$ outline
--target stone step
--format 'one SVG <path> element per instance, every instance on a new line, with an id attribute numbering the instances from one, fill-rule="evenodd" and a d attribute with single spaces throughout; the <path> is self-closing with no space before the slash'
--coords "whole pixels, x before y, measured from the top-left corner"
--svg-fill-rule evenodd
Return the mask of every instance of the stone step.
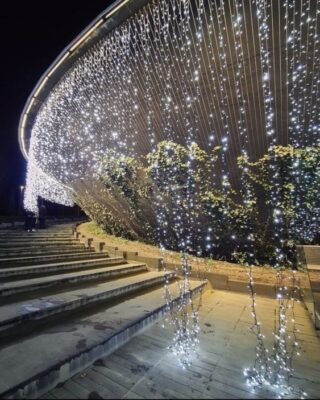
<path id="1" fill-rule="evenodd" d="M 113 278 L 125 275 L 147 271 L 147 266 L 142 263 L 129 263 L 124 265 L 109 267 L 103 267 L 86 271 L 82 271 L 62 274 L 58 274 L 53 276 L 35 278 L 11 282 L 0 283 L 0 297 L 4 298 L 4 297 L 40 290 L 46 288 L 61 287 L 67 285 L 72 285 L 94 280 Z"/>
<path id="2" fill-rule="evenodd" d="M 6 240 L 8 241 L 1 241 L 0 239 L 0 249 L 4 249 L 9 248 L 7 249 L 18 248 L 28 248 L 41 247 L 64 246 L 72 246 L 83 245 L 83 243 L 76 239 L 51 240 L 42 240 L 33 239 L 26 241 L 22 240 L 16 241 Z"/>
<path id="3" fill-rule="evenodd" d="M 36 238 L 32 237 L 22 238 L 12 238 L 8 237 L 4 239 L 1 238 L 0 241 L 1 244 L 12 243 L 14 244 L 19 243 L 38 243 L 40 244 L 49 242 L 49 243 L 53 242 L 54 243 L 76 243 L 80 241 L 70 236 L 69 237 L 61 238 L 51 237 L 53 238 Z"/>
<path id="4" fill-rule="evenodd" d="M 25 337 L 16 342 L 1 348 L 0 355 L 1 374 L 0 387 L 0 397 L 9 399 L 36 398 L 47 392 L 59 383 L 63 382 L 90 365 L 98 359 L 108 355 L 122 345 L 129 341 L 132 337 L 164 315 L 166 308 L 166 304 L 163 298 L 163 286 L 161 288 L 126 298 L 118 302 L 94 310 L 90 310 L 90 314 L 70 318 L 52 326 L 45 326 L 33 334 Z M 173 298 L 175 302 L 179 294 L 179 288 L 175 282 L 170 285 Z M 193 294 L 203 288 L 204 284 L 197 281 L 191 281 Z"/>
<path id="5" fill-rule="evenodd" d="M 19 335 L 22 334 L 21 329 L 27 330 L 27 323 L 33 322 L 41 320 L 47 320 L 54 315 L 56 321 L 57 315 L 69 311 L 76 311 L 83 307 L 90 305 L 95 306 L 102 302 L 121 296 L 126 296 L 138 290 L 144 290 L 152 286 L 163 283 L 164 279 L 163 273 L 155 272 L 147 272 L 142 274 L 127 277 L 114 281 L 105 282 L 95 285 L 66 292 L 47 296 L 40 298 L 28 299 L 27 303 L 24 301 L 6 305 L 0 308 L 0 333 L 1 337 L 7 336 L 16 333 L 16 329 L 19 325 Z M 170 280 L 175 277 L 175 273 L 167 273 L 167 279 Z"/>
<path id="6" fill-rule="evenodd" d="M 116 265 L 127 263 L 124 259 L 120 257 L 109 257 L 108 255 L 104 255 L 104 257 L 97 258 L 93 257 L 87 261 L 87 259 L 78 261 L 64 261 L 57 263 L 46 264 L 40 265 L 24 266 L 8 268 L 4 268 L 0 269 L 0 280 L 17 279 L 23 279 L 23 277 L 32 278 L 39 276 L 51 274 L 61 274 L 67 272 L 75 271 L 79 271 L 93 268 L 97 269 L 100 267 Z"/>
<path id="7" fill-rule="evenodd" d="M 31 240 L 33 241 L 23 242 L 12 242 L 10 241 L 6 243 L 2 241 L 0 243 L 0 252 L 2 248 L 3 249 L 22 248 L 48 248 L 60 246 L 63 247 L 63 246 L 78 247 L 82 247 L 85 245 L 84 244 L 78 241 L 65 241 L 59 242 L 49 241 L 39 242 L 35 241 Z"/>
<path id="8" fill-rule="evenodd" d="M 80 247 L 75 249 L 71 246 L 63 247 L 63 248 L 58 246 L 57 248 L 53 248 L 37 249 L 39 248 L 31 249 L 30 248 L 24 249 L 20 249 L 0 250 L 0 259 L 9 258 L 14 258 L 27 256 L 28 257 L 41 256 L 48 255 L 52 256 L 53 255 L 61 255 L 66 254 L 81 253 L 94 252 L 94 248 Z"/>
<path id="9" fill-rule="evenodd" d="M 43 235 L 47 234 L 51 235 L 58 234 L 65 234 L 70 235 L 72 232 L 73 226 L 70 226 L 65 228 L 59 227 L 49 227 L 45 229 L 37 229 L 33 232 L 29 232 L 23 228 L 9 229 L 1 229 L 0 231 L 0 235 L 2 236 L 8 234 L 18 235 L 22 234 L 27 235 L 37 235 L 35 234 Z"/>
<path id="10" fill-rule="evenodd" d="M 28 242 L 37 241 L 41 242 L 46 241 L 63 241 L 76 240 L 76 238 L 71 235 L 61 236 L 13 236 L 7 235 L 4 237 L 0 238 L 0 242 L 2 243 L 11 242 Z"/>
<path id="11" fill-rule="evenodd" d="M 46 245 L 41 246 L 17 247 L 13 247 L 0 249 L 0 258 L 5 257 L 6 252 L 7 253 L 14 253 L 18 254 L 31 255 L 39 253 L 42 254 L 51 254 L 52 252 L 57 253 L 64 251 L 70 251 L 77 252 L 82 250 L 80 249 L 86 249 L 85 245 L 84 244 L 80 244 L 78 245 L 64 245 L 44 246 Z"/>
<path id="12" fill-rule="evenodd" d="M 72 232 L 71 229 L 69 233 L 65 233 L 43 232 L 29 232 L 25 231 L 19 232 L 10 232 L 4 233 L 0 231 L 0 240 L 7 237 L 12 238 L 67 238 L 72 237 Z"/>
<path id="13" fill-rule="evenodd" d="M 47 234 L 45 233 L 54 234 L 72 234 L 73 230 L 73 228 L 71 225 L 70 227 L 63 229 L 56 228 L 40 229 L 36 229 L 36 231 L 32 232 L 30 232 L 24 231 L 28 234 Z"/>
<path id="14" fill-rule="evenodd" d="M 84 259 L 101 258 L 108 256 L 108 252 L 102 252 L 98 253 L 91 250 L 86 252 L 85 251 L 62 254 L 60 252 L 56 254 L 50 255 L 29 256 L 21 257 L 0 258 L 0 271 L 2 267 L 3 268 L 16 267 L 32 265 L 40 265 L 56 261 L 56 262 L 69 261 L 75 261 Z"/>
<path id="15" fill-rule="evenodd" d="M 0 240 L 8 238 L 19 238 L 23 239 L 32 238 L 47 238 L 45 237 L 52 238 L 68 238 L 73 237 L 73 232 L 71 228 L 70 231 L 66 232 L 45 232 L 45 233 L 21 231 L 19 232 L 9 232 L 5 233 L 1 231 L 0 232 Z"/>

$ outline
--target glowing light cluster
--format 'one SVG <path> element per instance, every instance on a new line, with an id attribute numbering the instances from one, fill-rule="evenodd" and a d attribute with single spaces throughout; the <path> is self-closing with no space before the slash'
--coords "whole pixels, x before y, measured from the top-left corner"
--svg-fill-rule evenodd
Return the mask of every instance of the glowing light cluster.
<path id="1" fill-rule="evenodd" d="M 72 189 L 66 187 L 59 182 L 53 177 L 43 172 L 41 168 L 38 166 L 33 154 L 33 144 L 35 140 L 33 136 L 31 143 L 30 157 L 28 161 L 27 178 L 26 183 L 27 181 L 24 197 L 24 205 L 25 209 L 36 214 L 38 213 L 38 196 L 39 196 L 52 202 L 68 206 L 72 206 L 74 204 L 72 198 Z"/>
<path id="2" fill-rule="evenodd" d="M 184 146 L 188 151 L 186 180 L 178 182 L 156 160 L 152 166 L 156 183 L 155 203 L 158 243 L 164 251 L 168 246 L 168 229 L 174 230 L 181 256 L 179 271 L 183 278 L 179 288 L 180 298 L 176 312 L 170 308 L 171 296 L 168 278 L 165 287 L 167 305 L 175 330 L 172 348 L 185 366 L 198 341 L 199 325 L 197 312 L 190 295 L 190 273 L 189 252 L 195 253 L 194 236 L 200 232 L 200 222 L 195 219 L 195 193 L 197 188 L 193 175 L 195 162 L 193 151 L 195 144 L 211 153 L 214 146 L 222 148 L 218 164 L 208 178 L 210 184 L 220 186 L 225 196 L 230 195 L 232 187 L 242 187 L 242 201 L 250 208 L 255 208 L 253 190 L 248 178 L 246 163 L 259 158 L 267 152 L 271 153 L 277 144 L 291 144 L 296 148 L 319 143 L 320 112 L 319 93 L 320 43 L 319 34 L 320 0 L 285 0 L 282 8 L 279 1 L 259 0 L 246 1 L 178 0 L 155 0 L 110 32 L 82 55 L 62 77 L 43 102 L 32 127 L 25 204 L 27 209 L 36 210 L 37 196 L 63 204 L 71 204 L 77 193 L 78 183 L 97 181 L 100 167 L 98 160 L 108 153 L 119 159 L 124 156 L 135 158 L 155 153 L 157 144 L 170 140 Z M 247 233 L 246 252 L 242 260 L 248 267 L 249 289 L 253 322 L 252 330 L 257 340 L 255 366 L 246 372 L 252 385 L 268 384 L 285 386 L 292 371 L 287 353 L 287 308 L 279 296 L 277 310 L 279 322 L 275 335 L 273 356 L 268 354 L 257 315 L 253 275 L 253 265 L 255 261 L 255 233 L 248 219 L 241 228 Z M 282 183 L 280 170 L 275 162 L 270 164 L 272 238 L 275 250 L 273 266 L 280 270 L 286 263 L 283 249 L 289 238 L 286 233 L 283 212 L 279 205 Z M 215 226 L 210 226 L 205 233 L 206 251 L 216 245 Z M 299 171 L 299 160 L 294 160 L 296 182 L 304 178 Z M 287 293 L 279 271 L 278 295 Z M 245 161 L 239 171 L 235 167 L 239 155 Z M 298 190 L 294 197 L 298 206 L 302 200 L 302 194 Z M 167 197 L 171 200 L 171 210 L 165 207 Z M 231 234 L 237 252 L 236 236 Z M 167 145 L 168 161 L 172 149 Z M 307 216 L 299 215 L 299 222 Z M 228 214 L 228 203 L 223 212 Z M 167 173 L 166 180 L 160 178 Z"/>
<path id="3" fill-rule="evenodd" d="M 263 135 L 276 137 L 282 130 L 283 109 L 275 107 L 273 114 L 268 111 L 266 126 L 262 128 L 263 106 L 269 109 L 276 100 L 272 98 L 270 88 L 281 83 L 271 61 L 272 46 L 267 49 L 263 45 L 261 55 L 256 56 L 255 49 L 266 41 L 267 23 L 277 24 L 271 12 L 269 18 L 263 11 L 255 21 L 255 2 L 223 2 L 217 3 L 207 0 L 198 0 L 192 3 L 174 0 L 150 4 L 134 16 L 115 29 L 91 48 L 65 73 L 44 102 L 34 123 L 31 134 L 34 145 L 30 147 L 29 152 L 42 172 L 71 187 L 78 180 L 92 177 L 95 166 L 91 153 L 104 153 L 106 148 L 112 148 L 125 155 L 146 154 L 156 142 L 174 136 L 175 140 L 185 144 L 190 131 L 201 148 L 209 148 L 214 143 L 223 149 L 219 175 L 215 176 L 227 191 L 229 187 L 229 180 L 238 185 L 234 171 L 236 157 L 243 152 L 243 141 L 247 140 L 247 154 L 254 159 L 265 152 L 267 143 Z M 310 9 L 306 9 L 307 15 L 301 17 L 309 32 L 308 63 L 304 68 L 303 81 L 312 88 L 312 95 L 306 93 L 303 111 L 306 131 L 319 126 L 318 115 L 318 83 L 319 39 L 317 35 L 318 15 L 313 4 Z M 262 62 L 263 91 L 264 97 L 262 101 L 260 90 L 250 90 L 258 84 L 252 70 L 253 66 L 259 64 L 259 57 Z M 279 96 L 283 104 L 287 95 L 285 84 Z M 186 12 L 188 24 L 184 26 L 180 16 Z M 279 28 L 286 15 L 280 9 Z M 258 18 L 263 18 L 263 30 L 259 29 L 257 23 Z M 191 118 L 180 117 L 185 113 L 183 106 L 190 112 Z M 307 43 L 305 36 L 300 34 L 300 43 Z M 144 111 L 148 101 L 150 105 L 148 116 Z M 147 89 L 147 78 L 152 84 L 152 90 Z M 306 118 L 310 106 L 313 118 Z M 281 66 L 285 60 L 279 53 Z M 269 45 L 275 43 L 276 38 L 271 38 Z M 300 99 L 296 90 L 293 98 Z M 145 80 L 147 68 L 151 72 Z M 249 36 L 253 46 L 247 44 Z M 295 16 L 296 24 L 300 17 Z M 236 63 L 231 64 L 234 56 Z M 310 75 L 310 67 L 314 73 Z"/>
<path id="4" fill-rule="evenodd" d="M 256 320 L 253 330 L 257 336 L 256 357 L 255 363 L 252 368 L 246 368 L 244 372 L 247 382 L 253 389 L 264 386 L 274 391 L 278 394 L 278 398 L 285 398 L 293 395 L 302 399 L 306 398 L 307 393 L 303 390 L 293 386 L 289 383 L 294 371 L 293 366 L 293 361 L 296 356 L 300 356 L 300 344 L 296 334 L 300 331 L 296 328 L 295 309 L 295 304 L 300 302 L 301 295 L 300 284 L 295 271 L 289 271 L 277 270 L 276 294 L 275 323 L 273 334 L 274 339 L 272 348 L 269 350 L 265 344 L 265 337 L 262 332 L 262 326 L 260 322 Z M 255 298 L 253 277 L 250 275 L 249 287 L 253 297 Z M 254 309 L 252 315 L 256 319 L 256 310 Z"/>

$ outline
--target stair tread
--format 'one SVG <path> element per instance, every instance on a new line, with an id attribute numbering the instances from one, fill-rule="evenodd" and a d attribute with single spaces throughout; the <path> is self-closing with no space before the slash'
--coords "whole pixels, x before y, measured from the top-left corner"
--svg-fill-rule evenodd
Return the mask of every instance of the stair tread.
<path id="1" fill-rule="evenodd" d="M 165 275 L 161 272 L 153 271 L 146 271 L 145 273 L 132 276 L 127 276 L 115 281 L 111 281 L 94 284 L 91 286 L 60 293 L 38 298 L 37 297 L 5 305 L 0 308 L 0 326 L 5 324 L 9 320 L 25 315 L 34 313 L 41 310 L 51 309 L 63 304 L 67 303 L 87 297 L 93 297 L 102 293 L 133 284 L 139 282 L 148 281 L 157 277 L 162 277 Z"/>
<path id="2" fill-rule="evenodd" d="M 83 246 L 79 247 L 67 246 L 55 246 L 57 247 L 45 248 L 40 248 L 36 247 L 33 249 L 29 248 L 31 247 L 25 248 L 18 248 L 4 249 L 0 249 L 0 254 L 2 259 L 3 258 L 5 257 L 1 254 L 5 254 L 10 253 L 19 255 L 24 257 L 26 252 L 27 256 L 33 256 L 33 254 L 42 254 L 47 255 L 45 254 L 51 255 L 51 252 L 55 252 L 60 253 L 73 251 L 71 252 L 76 252 L 89 251 L 87 252 L 94 251 L 92 250 L 94 249 Z"/>
<path id="3" fill-rule="evenodd" d="M 23 232 L 17 233 L 13 232 L 1 233 L 0 231 L 0 238 L 10 237 L 11 238 L 36 238 L 34 237 L 41 238 L 47 238 L 45 237 L 54 238 L 67 238 L 72 237 L 72 233 L 40 233 L 36 232 L 36 233 Z"/>
<path id="4" fill-rule="evenodd" d="M 18 280 L 13 282 L 0 283 L 0 291 L 9 289 L 14 288 L 18 288 L 41 284 L 46 283 L 65 280 L 82 276 L 89 276 L 104 272 L 111 271 L 115 271 L 120 270 L 124 268 L 132 268 L 138 266 L 145 266 L 145 263 L 129 263 L 118 266 L 110 266 L 103 268 L 91 269 L 87 271 L 79 271 L 67 273 L 58 274 L 45 277 L 41 277 L 22 280 Z"/>
<path id="5" fill-rule="evenodd" d="M 138 294 L 133 298 L 125 299 L 120 303 L 103 310 L 81 318 L 66 320 L 52 327 L 47 327 L 34 335 L 26 337 L 18 342 L 1 349 L 0 356 L 0 365 L 2 366 L 0 386 L 0 394 L 13 388 L 17 385 L 31 380 L 38 375 L 64 363 L 91 348 L 105 342 L 110 338 L 130 325 L 144 318 L 165 305 L 163 297 L 163 287 L 144 294 Z M 170 285 L 175 298 L 179 292 L 178 286 L 174 283 Z M 201 284 L 197 281 L 191 281 L 193 289 Z"/>
<path id="6" fill-rule="evenodd" d="M 29 242 L 29 241 L 26 243 L 15 243 L 9 242 L 9 244 L 0 244 L 1 248 L 2 249 L 15 247 L 19 247 L 20 248 L 24 246 L 27 248 L 32 247 L 37 247 L 39 246 L 44 247 L 61 246 L 61 247 L 65 246 L 76 247 L 81 245 L 83 246 L 84 244 L 78 241 L 73 243 L 74 242 L 68 242 L 66 243 L 62 242 L 58 242 L 46 241 L 42 243 L 36 242 L 35 241 Z"/>
<path id="7" fill-rule="evenodd" d="M 29 232 L 24 229 L 10 229 L 6 230 L 0 229 L 0 236 L 5 236 L 6 234 L 13 235 L 21 235 L 30 236 L 30 237 L 34 235 L 44 236 L 49 235 L 47 236 L 62 235 L 72 235 L 72 226 L 68 229 L 61 230 L 51 227 L 43 230 L 37 230 L 33 232 Z"/>
<path id="8" fill-rule="evenodd" d="M 49 249 L 40 249 L 37 251 L 33 250 L 31 253 L 30 249 L 19 249 L 19 251 L 15 250 L 9 251 L 11 250 L 5 251 L 6 252 L 0 250 L 0 254 L 1 258 L 6 258 L 17 257 L 17 255 L 26 255 L 31 257 L 38 256 L 53 255 L 57 255 L 70 254 L 76 252 L 86 253 L 87 252 L 89 253 L 94 251 L 93 249 L 89 249 L 85 247 L 81 247 L 83 248 L 72 249 L 74 248 L 66 248 L 62 249 L 60 248 L 56 249 L 54 248 L 47 250 Z M 5 257 L 3 256 L 5 253 Z"/>
<path id="9" fill-rule="evenodd" d="M 10 235 L 6 235 L 2 237 L 0 237 L 0 239 L 4 240 L 17 241 L 40 240 L 39 241 L 49 240 L 66 241 L 79 240 L 77 239 L 71 235 L 60 236 L 56 235 L 48 236 L 49 235 L 43 236 L 32 236 L 14 235 L 16 236 Z"/>
<path id="10" fill-rule="evenodd" d="M 100 264 L 101 263 L 105 261 L 111 262 L 114 261 L 122 260 L 124 258 L 120 257 L 109 257 L 106 255 L 107 256 L 98 258 L 100 257 L 95 258 L 93 257 L 88 259 L 71 261 L 63 261 L 55 263 L 42 264 L 38 265 L 35 264 L 31 266 L 22 266 L 17 268 L 13 267 L 7 268 L 1 268 L 0 271 L 0 276 L 2 272 L 3 273 L 14 272 L 19 271 L 24 271 L 26 272 L 31 271 L 35 269 L 39 269 L 39 272 L 41 269 L 45 269 L 49 267 L 53 267 L 70 266 L 79 264 L 83 265 L 96 262 Z"/>
<path id="11" fill-rule="evenodd" d="M 17 261 L 31 261 L 39 259 L 48 259 L 53 258 L 59 256 L 59 254 L 55 254 L 57 255 L 38 255 L 34 256 L 18 257 L 0 258 L 0 263 L 10 262 Z M 103 253 L 104 252 L 97 253 L 91 252 L 93 251 L 88 251 L 88 253 L 83 252 L 69 253 L 65 254 L 61 254 L 61 257 L 65 256 L 70 258 L 73 256 L 83 256 L 85 255 L 91 258 L 94 258 L 95 256 L 102 257 L 102 254 L 108 254 L 107 252 Z"/>
<path id="12" fill-rule="evenodd" d="M 62 251 L 78 251 L 83 249 L 87 249 L 84 245 L 68 246 L 62 245 L 64 246 L 40 246 L 16 247 L 9 248 L 9 247 L 4 248 L 0 248 L 0 255 L 9 253 L 14 254 L 29 254 L 27 255 L 38 253 L 48 254 L 48 252 L 52 252 L 53 251 L 57 252 Z"/>
<path id="13" fill-rule="evenodd" d="M 6 235 L 1 238 L 3 240 L 20 241 L 37 240 L 41 241 L 48 240 L 67 240 L 65 241 L 72 240 L 79 240 L 77 239 L 71 235 L 59 236 L 55 235 L 51 236 L 45 235 L 47 236 L 28 236 L 16 235 L 14 236 Z"/>
<path id="14" fill-rule="evenodd" d="M 79 240 L 75 239 L 68 238 L 54 239 L 47 239 L 32 238 L 31 240 L 29 239 L 21 239 L 9 240 L 11 239 L 2 240 L 0 239 L 3 246 L 10 244 L 11 246 L 20 245 L 35 245 L 54 244 L 68 244 L 66 245 L 75 244 L 79 244 L 80 242 Z"/>

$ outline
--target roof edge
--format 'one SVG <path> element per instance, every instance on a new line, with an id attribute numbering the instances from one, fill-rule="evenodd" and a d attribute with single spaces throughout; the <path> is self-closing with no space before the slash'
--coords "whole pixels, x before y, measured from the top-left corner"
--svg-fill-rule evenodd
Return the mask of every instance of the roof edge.
<path id="1" fill-rule="evenodd" d="M 108 7 L 93 20 L 69 45 L 65 47 L 62 51 L 41 77 L 28 98 L 21 115 L 18 130 L 18 137 L 20 149 L 25 159 L 28 160 L 29 143 L 31 130 L 37 113 L 51 90 L 67 70 L 85 51 L 97 42 L 103 36 L 119 25 L 125 20 L 149 2 L 149 0 L 117 0 Z"/>

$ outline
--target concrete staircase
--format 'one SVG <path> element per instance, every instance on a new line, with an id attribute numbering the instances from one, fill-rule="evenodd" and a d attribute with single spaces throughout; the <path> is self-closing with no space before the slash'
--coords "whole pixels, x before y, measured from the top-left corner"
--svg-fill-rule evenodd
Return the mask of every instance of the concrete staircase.
<path id="1" fill-rule="evenodd" d="M 166 309 L 163 294 L 164 273 L 150 268 L 143 262 L 130 261 L 118 256 L 112 256 L 105 252 L 96 252 L 74 237 L 71 223 L 52 227 L 43 231 L 29 233 L 24 231 L 12 230 L 0 231 L 0 365 L 1 369 L 0 390 L 0 398 L 36 398 L 90 365 L 99 358 L 110 353 L 128 341 L 133 336 L 163 315 Z M 177 302 L 178 290 L 174 273 L 166 275 L 172 288 L 173 302 Z M 193 281 L 193 293 L 200 291 L 204 285 L 198 281 Z"/>

